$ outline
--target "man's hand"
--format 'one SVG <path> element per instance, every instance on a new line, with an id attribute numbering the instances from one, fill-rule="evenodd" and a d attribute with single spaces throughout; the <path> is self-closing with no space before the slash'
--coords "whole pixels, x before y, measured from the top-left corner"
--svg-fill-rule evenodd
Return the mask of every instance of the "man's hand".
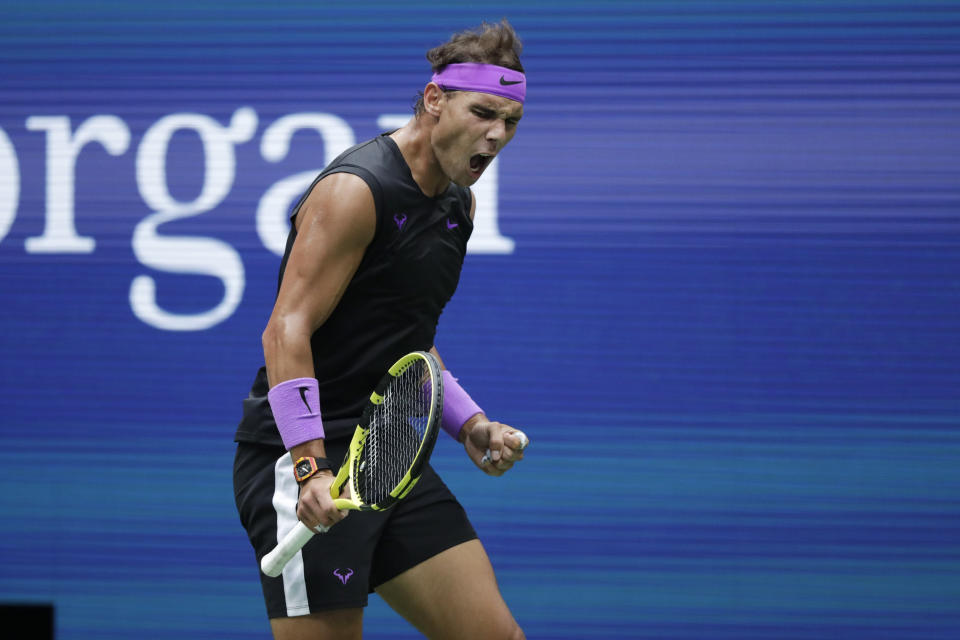
<path id="1" fill-rule="evenodd" d="M 331 496 L 330 489 L 335 477 L 331 471 L 319 471 L 300 485 L 300 493 L 297 508 L 298 519 L 307 526 L 319 532 L 325 531 L 347 516 L 348 510 L 337 509 Z M 345 487 L 343 497 L 348 497 L 349 488 Z M 322 529 L 317 529 L 318 525 Z"/>
<path id="2" fill-rule="evenodd" d="M 517 429 L 501 423 L 490 421 L 482 414 L 477 414 L 465 423 L 461 432 L 461 438 L 467 453 L 476 466 L 489 475 L 501 476 L 517 462 L 522 459 L 527 440 Z"/>

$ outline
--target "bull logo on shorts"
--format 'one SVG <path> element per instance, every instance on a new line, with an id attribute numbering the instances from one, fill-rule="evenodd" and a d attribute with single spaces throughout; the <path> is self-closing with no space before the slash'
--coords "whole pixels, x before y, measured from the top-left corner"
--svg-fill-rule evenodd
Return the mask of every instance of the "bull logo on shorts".
<path id="1" fill-rule="evenodd" d="M 333 574 L 342 582 L 345 586 L 354 573 L 352 569 L 346 568 L 348 569 L 334 569 Z"/>

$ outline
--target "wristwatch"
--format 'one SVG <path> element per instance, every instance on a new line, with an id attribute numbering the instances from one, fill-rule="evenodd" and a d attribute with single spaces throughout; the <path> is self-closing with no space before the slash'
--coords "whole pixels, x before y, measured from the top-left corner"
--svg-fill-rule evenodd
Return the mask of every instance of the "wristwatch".
<path id="1" fill-rule="evenodd" d="M 294 474 L 297 482 L 302 483 L 313 476 L 319 471 L 324 470 L 334 470 L 328 459 L 320 457 L 308 457 L 310 456 L 297 459 L 294 465 Z"/>

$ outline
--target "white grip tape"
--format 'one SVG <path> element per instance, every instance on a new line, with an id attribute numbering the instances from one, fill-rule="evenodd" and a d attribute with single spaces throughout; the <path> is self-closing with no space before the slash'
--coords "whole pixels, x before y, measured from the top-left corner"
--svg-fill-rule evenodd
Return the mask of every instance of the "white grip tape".
<path id="1" fill-rule="evenodd" d="M 280 575 L 287 564 L 316 533 L 316 532 L 300 522 L 284 537 L 272 551 L 261 559 L 261 569 L 268 577 L 276 577 Z"/>

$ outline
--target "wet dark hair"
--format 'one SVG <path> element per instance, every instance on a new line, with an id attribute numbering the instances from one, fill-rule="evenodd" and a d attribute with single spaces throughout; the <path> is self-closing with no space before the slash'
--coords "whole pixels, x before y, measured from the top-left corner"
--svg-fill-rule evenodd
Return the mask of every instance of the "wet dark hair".
<path id="1" fill-rule="evenodd" d="M 524 69 L 520 61 L 520 55 L 522 51 L 522 43 L 510 23 L 504 18 L 498 23 L 482 23 L 480 27 L 456 33 L 447 42 L 427 51 L 426 58 L 431 64 L 433 72 L 438 72 L 450 64 L 471 62 L 497 65 L 523 73 Z M 422 90 L 417 96 L 414 105 L 414 112 L 418 117 L 424 110 Z"/>

